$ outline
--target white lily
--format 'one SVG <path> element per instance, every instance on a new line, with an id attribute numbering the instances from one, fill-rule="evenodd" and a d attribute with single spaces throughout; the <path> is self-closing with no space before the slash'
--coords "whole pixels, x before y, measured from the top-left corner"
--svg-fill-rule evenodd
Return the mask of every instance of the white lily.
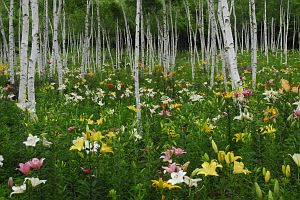
<path id="1" fill-rule="evenodd" d="M 20 194 L 25 192 L 26 188 L 26 184 L 24 184 L 20 186 L 13 186 L 12 188 L 13 192 L 10 194 L 10 198 L 13 194 Z"/>
<path id="2" fill-rule="evenodd" d="M 34 177 L 30 178 L 25 178 L 24 183 L 24 185 L 26 181 L 29 180 L 33 188 L 34 187 L 35 187 L 43 183 L 44 185 L 46 182 L 46 180 L 40 180 L 39 178 L 35 178 Z"/>
<path id="3" fill-rule="evenodd" d="M 184 177 L 186 173 L 187 172 L 184 172 L 181 170 L 177 172 L 172 172 L 171 174 L 171 178 L 173 178 L 167 181 L 167 182 L 172 184 L 173 185 L 184 182 Z"/>
<path id="4" fill-rule="evenodd" d="M 33 134 L 29 134 L 29 137 L 28 135 L 27 141 L 22 142 L 27 146 L 31 146 L 35 147 L 37 142 L 41 140 L 36 136 L 31 135 Z"/>
<path id="5" fill-rule="evenodd" d="M 2 155 L 0 155 L 0 167 L 4 166 L 3 165 L 3 163 L 4 159 Z"/>

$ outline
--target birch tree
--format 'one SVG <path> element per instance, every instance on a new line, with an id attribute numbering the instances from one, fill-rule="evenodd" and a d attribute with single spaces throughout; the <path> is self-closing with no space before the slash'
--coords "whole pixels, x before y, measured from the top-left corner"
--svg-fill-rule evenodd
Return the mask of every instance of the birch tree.
<path id="1" fill-rule="evenodd" d="M 29 27 L 29 0 L 22 0 L 22 35 L 21 40 L 20 59 L 20 76 L 19 95 L 19 102 L 20 106 L 22 109 L 26 109 L 26 93 L 27 81 L 28 61 L 28 47 Z"/>
<path id="2" fill-rule="evenodd" d="M 285 64 L 288 65 L 288 59 L 287 52 L 288 54 L 287 45 L 288 41 L 289 27 L 290 13 L 289 4 L 290 0 L 288 0 L 287 3 L 287 8 L 286 19 L 286 23 L 284 25 L 285 32 L 284 33 L 284 48 L 285 60 Z"/>
<path id="3" fill-rule="evenodd" d="M 269 62 L 268 51 L 268 38 L 267 23 L 267 16 L 266 12 L 267 14 L 266 4 L 266 0 L 265 0 L 264 5 L 264 48 L 266 59 L 267 59 L 267 63 Z"/>
<path id="4" fill-rule="evenodd" d="M 227 53 L 227 57 L 230 68 L 231 81 L 232 85 L 232 89 L 234 89 L 242 87 L 242 83 L 238 72 L 237 62 L 236 53 L 234 47 L 234 43 L 233 38 L 230 21 L 230 14 L 229 12 L 227 0 L 219 0 L 219 10 L 222 15 L 219 15 L 219 22 L 221 27 L 223 27 L 223 34 L 224 46 Z"/>
<path id="5" fill-rule="evenodd" d="M 63 86 L 63 76 L 62 61 L 59 50 L 58 37 L 59 20 L 62 7 L 62 0 L 58 0 L 58 6 L 57 4 L 57 0 L 53 0 L 53 12 L 54 16 L 53 25 L 53 43 L 52 54 L 51 65 L 53 65 L 53 69 L 51 70 L 55 70 L 57 65 L 57 67 L 59 87 L 61 89 Z"/>
<path id="6" fill-rule="evenodd" d="M 214 0 L 207 0 L 207 1 L 209 8 L 209 17 L 211 25 L 211 45 L 210 49 L 211 55 L 211 73 L 210 82 L 210 86 L 212 89 L 214 82 L 214 73 L 216 57 L 216 32 L 217 30 L 215 17 Z"/>
<path id="7" fill-rule="evenodd" d="M 139 49 L 140 31 L 140 25 L 141 7 L 141 1 L 143 0 L 137 0 L 136 9 L 136 17 L 135 22 L 136 24 L 135 29 L 136 27 L 135 34 L 135 50 L 134 69 L 134 83 L 135 89 L 136 107 L 137 111 L 136 113 L 138 125 L 138 132 L 141 133 L 142 131 L 142 127 L 141 108 L 140 102 L 139 83 L 139 67 L 138 69 L 139 61 Z"/>
<path id="8" fill-rule="evenodd" d="M 7 62 L 8 52 L 8 46 L 6 37 L 4 28 L 3 21 L 1 15 L 0 16 L 0 29 L 2 36 L 3 40 L 2 38 L 3 44 L 3 58 L 5 64 Z"/>
<path id="9" fill-rule="evenodd" d="M 252 78 L 253 88 L 255 88 L 256 84 L 256 80 L 257 62 L 257 24 L 256 19 L 255 4 L 255 0 L 249 0 L 250 17 L 251 31 L 251 62 L 252 74 Z"/>
<path id="10" fill-rule="evenodd" d="M 10 76 L 9 80 L 11 84 L 14 84 L 15 80 L 14 79 L 14 67 L 15 61 L 14 63 L 15 52 L 15 48 L 14 31 L 13 19 L 14 7 L 14 0 L 10 0 L 9 20 L 9 78 Z"/>
<path id="11" fill-rule="evenodd" d="M 35 66 L 36 66 L 39 55 L 39 17 L 38 4 L 38 0 L 30 0 L 31 5 L 32 21 L 32 45 L 30 58 L 28 68 L 28 85 L 27 83 L 28 89 L 28 108 L 30 111 L 30 117 L 34 119 L 35 117 L 36 119 L 36 110 L 35 103 L 36 105 L 35 98 L 35 88 L 34 84 L 35 78 Z"/>
<path id="12" fill-rule="evenodd" d="M 92 1 L 93 0 L 87 0 L 86 10 L 85 23 L 85 32 L 83 45 L 82 54 L 81 69 L 81 73 L 84 74 L 86 73 L 86 67 L 88 52 L 89 35 L 89 14 Z"/>

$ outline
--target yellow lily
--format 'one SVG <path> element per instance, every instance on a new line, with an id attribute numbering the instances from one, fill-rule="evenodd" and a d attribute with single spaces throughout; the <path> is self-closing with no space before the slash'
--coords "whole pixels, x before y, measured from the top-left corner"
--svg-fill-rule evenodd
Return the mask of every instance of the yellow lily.
<path id="1" fill-rule="evenodd" d="M 150 180 L 152 181 L 152 185 L 155 187 L 162 189 L 165 189 L 166 188 L 170 190 L 172 189 L 181 188 L 180 186 L 174 185 L 171 184 L 167 182 L 162 180 L 162 178 L 157 179 L 159 180 Z"/>
<path id="2" fill-rule="evenodd" d="M 229 164 L 239 159 L 243 159 L 239 156 L 234 156 L 234 153 L 232 152 L 228 152 L 225 156 L 225 160 L 227 164 Z"/>
<path id="3" fill-rule="evenodd" d="M 217 172 L 216 171 L 217 167 L 222 168 L 222 165 L 217 163 L 216 161 L 212 160 L 210 163 L 206 162 L 204 162 L 201 166 L 203 167 L 200 169 L 198 168 L 193 171 L 192 175 L 198 174 L 196 175 L 203 174 L 206 176 L 210 175 L 211 176 L 219 176 Z"/>
<path id="4" fill-rule="evenodd" d="M 101 147 L 101 148 L 100 152 L 103 153 L 113 153 L 113 152 L 112 148 L 107 145 L 108 144 L 103 143 Z"/>
<path id="5" fill-rule="evenodd" d="M 234 161 L 234 167 L 233 174 L 238 174 L 242 173 L 247 174 L 252 173 L 247 169 L 245 168 L 244 170 L 244 166 L 243 162 L 240 162 Z"/>
<path id="6" fill-rule="evenodd" d="M 73 141 L 73 143 L 74 145 L 70 147 L 70 150 L 76 150 L 80 151 L 83 150 L 84 146 L 85 139 L 81 137 L 77 137 L 77 139 Z"/>

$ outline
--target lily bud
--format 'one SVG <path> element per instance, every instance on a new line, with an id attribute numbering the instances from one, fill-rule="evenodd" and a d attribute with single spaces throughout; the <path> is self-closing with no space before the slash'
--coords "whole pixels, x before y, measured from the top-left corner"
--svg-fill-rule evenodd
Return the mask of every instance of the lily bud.
<path id="1" fill-rule="evenodd" d="M 267 171 L 264 178 L 265 179 L 265 183 L 268 183 L 270 179 L 271 175 L 270 176 L 270 171 Z"/>
<path id="2" fill-rule="evenodd" d="M 260 200 L 263 199 L 262 192 L 260 188 L 260 187 L 256 181 L 255 183 L 255 188 L 256 194 L 259 200 L 260 198 Z"/>
<path id="3" fill-rule="evenodd" d="M 13 178 L 11 177 L 9 177 L 7 184 L 9 188 L 12 188 L 13 184 Z"/>
<path id="4" fill-rule="evenodd" d="M 212 147 L 215 153 L 218 153 L 218 148 L 215 142 L 214 141 L 213 139 L 212 141 Z"/>
<path id="5" fill-rule="evenodd" d="M 290 165 L 288 165 L 287 164 L 285 173 L 286 177 L 290 177 Z"/>

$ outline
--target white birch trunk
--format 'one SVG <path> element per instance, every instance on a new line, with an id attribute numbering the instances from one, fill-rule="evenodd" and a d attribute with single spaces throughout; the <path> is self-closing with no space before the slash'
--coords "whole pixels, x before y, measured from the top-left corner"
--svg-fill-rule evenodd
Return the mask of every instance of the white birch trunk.
<path id="1" fill-rule="evenodd" d="M 10 0 L 9 20 L 9 78 L 10 76 L 9 80 L 11 84 L 13 84 L 15 83 L 14 74 L 14 66 L 15 62 L 14 61 L 15 53 L 15 49 L 14 32 L 13 18 L 14 8 L 14 0 Z"/>
<path id="2" fill-rule="evenodd" d="M 137 0 L 136 14 L 136 18 L 135 20 L 136 24 L 135 37 L 135 50 L 134 69 L 134 81 L 135 91 L 136 105 L 137 111 L 136 113 L 138 125 L 138 132 L 141 133 L 142 131 L 142 127 L 141 108 L 140 100 L 139 85 L 139 67 L 138 69 L 139 61 L 139 49 L 140 31 L 140 25 L 141 7 L 141 0 Z"/>
<path id="3" fill-rule="evenodd" d="M 237 61 L 236 55 L 234 47 L 234 43 L 232 33 L 230 21 L 230 14 L 229 12 L 227 0 L 219 0 L 219 8 L 222 14 L 222 18 L 218 18 L 221 26 L 221 28 L 223 24 L 223 37 L 226 53 L 227 51 L 227 56 L 230 68 L 232 87 L 233 90 L 242 87 L 242 83 L 238 72 Z"/>
<path id="4" fill-rule="evenodd" d="M 288 54 L 287 56 L 288 52 L 287 45 L 288 41 L 289 27 L 290 14 L 289 5 L 290 0 L 288 0 L 287 5 L 286 21 L 285 26 L 286 24 L 285 28 L 284 39 L 284 47 L 285 61 L 285 65 L 288 65 Z"/>
<path id="5" fill-rule="evenodd" d="M 49 41 L 49 28 L 48 24 L 49 24 L 48 5 L 48 0 L 45 0 L 44 3 L 44 25 L 43 46 L 43 63 L 42 72 L 42 76 L 46 76 L 46 67 L 48 63 L 48 57 Z"/>
<path id="6" fill-rule="evenodd" d="M 6 37 L 3 23 L 1 15 L 0 16 L 0 30 L 2 35 L 3 41 L 3 55 L 4 63 L 8 62 L 7 61 L 8 55 L 8 46 Z"/>
<path id="7" fill-rule="evenodd" d="M 86 68 L 87 60 L 88 48 L 89 32 L 89 14 L 92 0 L 87 0 L 86 7 L 85 24 L 85 33 L 83 45 L 82 54 L 81 68 L 81 72 L 82 74 L 86 74 L 87 70 Z"/>
<path id="8" fill-rule="evenodd" d="M 249 3 L 251 10 L 250 14 L 251 13 L 250 17 L 251 17 L 250 23 L 252 24 L 251 27 L 252 34 L 251 35 L 251 50 L 252 50 L 251 55 L 252 59 L 251 57 L 252 76 L 252 80 L 253 88 L 255 88 L 256 84 L 256 80 L 257 62 L 257 28 L 256 17 L 255 6 L 255 2 L 254 0 L 250 0 Z"/>
<path id="9" fill-rule="evenodd" d="M 266 0 L 265 0 L 264 5 L 264 47 L 265 55 L 267 60 L 267 64 L 269 62 L 268 51 L 268 38 L 267 23 L 267 16 L 266 11 L 267 13 L 266 4 Z"/>
<path id="10" fill-rule="evenodd" d="M 36 109 L 35 104 L 36 106 L 35 97 L 35 88 L 34 84 L 35 78 L 35 66 L 36 66 L 39 54 L 39 39 L 38 41 L 39 35 L 39 17 L 38 4 L 38 0 L 30 0 L 31 5 L 32 21 L 32 45 L 30 58 L 28 68 L 28 85 L 27 83 L 28 89 L 28 107 L 31 119 L 35 119 L 36 117 Z"/>
<path id="11" fill-rule="evenodd" d="M 28 50 L 28 46 L 29 28 L 29 0 L 22 0 L 22 36 L 21 40 L 20 59 L 20 76 L 19 95 L 19 102 L 20 106 L 22 109 L 26 109 L 26 95 L 28 68 L 28 53 L 27 55 Z"/>

